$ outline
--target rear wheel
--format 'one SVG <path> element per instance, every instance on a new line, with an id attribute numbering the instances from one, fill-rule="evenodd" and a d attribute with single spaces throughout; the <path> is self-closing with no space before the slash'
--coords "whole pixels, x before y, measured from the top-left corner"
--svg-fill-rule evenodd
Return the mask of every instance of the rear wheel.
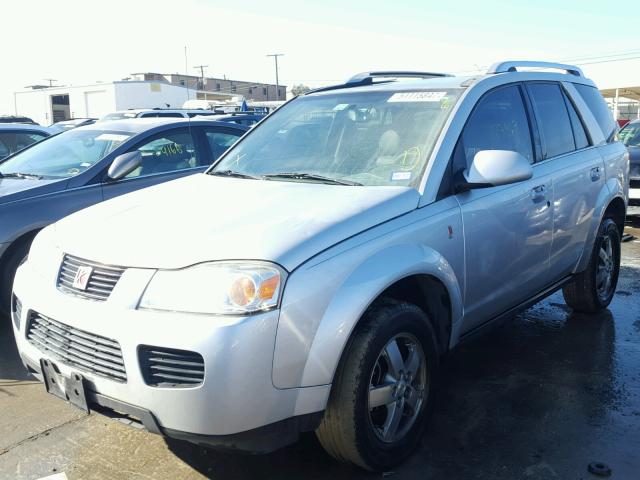
<path id="1" fill-rule="evenodd" d="M 589 264 L 586 270 L 577 275 L 572 282 L 563 287 L 563 293 L 566 303 L 575 311 L 587 313 L 593 313 L 606 308 L 610 304 L 616 289 L 619 274 L 621 251 L 621 237 L 616 223 L 610 218 L 605 218 L 601 223 Z"/>
<path id="2" fill-rule="evenodd" d="M 415 305 L 391 300 L 376 304 L 370 308 L 347 348 L 335 378 L 328 406 L 321 424 L 316 433 L 325 450 L 338 460 L 351 463 L 369 470 L 384 470 L 396 465 L 409 456 L 418 445 L 431 404 L 434 378 L 438 368 L 438 356 L 434 332 L 424 312 Z"/>

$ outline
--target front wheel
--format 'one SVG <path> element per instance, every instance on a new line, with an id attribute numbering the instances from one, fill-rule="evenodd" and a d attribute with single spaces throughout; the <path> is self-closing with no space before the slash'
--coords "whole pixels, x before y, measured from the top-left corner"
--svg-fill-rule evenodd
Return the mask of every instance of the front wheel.
<path id="1" fill-rule="evenodd" d="M 438 355 L 434 332 L 424 312 L 415 305 L 390 299 L 376 304 L 369 309 L 362 320 L 362 325 L 354 334 L 336 374 L 325 415 L 316 433 L 325 450 L 335 458 L 373 471 L 387 469 L 399 463 L 411 454 L 419 442 L 431 403 L 434 381 L 438 365 Z"/>
<path id="2" fill-rule="evenodd" d="M 601 223 L 588 266 L 585 271 L 578 274 L 573 281 L 562 288 L 565 301 L 573 310 L 586 313 L 594 313 L 606 308 L 612 301 L 618 281 L 621 255 L 621 238 L 619 230 L 615 222 L 610 218 L 605 218 Z"/>

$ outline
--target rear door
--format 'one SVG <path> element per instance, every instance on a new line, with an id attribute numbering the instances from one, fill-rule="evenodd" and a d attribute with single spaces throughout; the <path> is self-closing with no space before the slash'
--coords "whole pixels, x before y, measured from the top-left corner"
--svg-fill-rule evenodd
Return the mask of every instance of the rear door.
<path id="1" fill-rule="evenodd" d="M 553 238 L 551 250 L 549 275 L 556 281 L 572 273 L 583 251 L 585 242 L 592 227 L 592 221 L 598 195 L 605 183 L 604 164 L 596 148 L 592 147 L 583 122 L 573 102 L 560 84 L 552 82 L 531 82 L 526 85 L 538 126 L 542 148 L 542 160 L 539 167 L 551 174 L 553 181 Z"/>
<path id="2" fill-rule="evenodd" d="M 195 139 L 191 129 L 187 127 L 168 129 L 142 140 L 127 151 L 141 151 L 142 159 L 141 166 L 122 179 L 115 181 L 104 181 L 102 187 L 104 200 L 136 190 L 203 171 L 208 165 L 208 154 L 201 149 Z"/>
<path id="3" fill-rule="evenodd" d="M 465 332 L 533 297 L 547 286 L 552 224 L 551 205 L 553 187 L 550 175 L 535 166 L 532 179 L 509 185 L 474 189 L 456 195 L 462 211 L 465 240 L 465 265 L 466 277 L 465 300 Z M 492 90 L 481 98 L 467 121 L 454 153 L 453 172 L 459 172 L 470 166 L 475 154 L 483 150 L 507 150 L 519 152 L 533 164 L 536 158 L 533 133 L 529 120 L 530 115 L 526 106 L 521 85 L 513 84 Z"/>

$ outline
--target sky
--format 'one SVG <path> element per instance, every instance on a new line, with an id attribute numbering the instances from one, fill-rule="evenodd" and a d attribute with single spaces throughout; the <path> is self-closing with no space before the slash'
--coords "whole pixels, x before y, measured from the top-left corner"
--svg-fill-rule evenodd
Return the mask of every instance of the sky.
<path id="1" fill-rule="evenodd" d="M 472 73 L 482 71 L 495 61 L 511 59 L 574 61 L 602 88 L 640 85 L 640 10 L 602 1 L 546 0 L 527 1 L 477 0 L 396 0 L 392 1 L 328 0 L 313 2 L 283 0 L 257 1 L 181 0 L 177 1 L 119 0 L 3 0 L 0 51 L 3 66 L 0 78 L 0 114 L 14 113 L 13 92 L 51 77 L 64 86 L 118 80 L 138 72 L 182 73 L 199 74 L 194 65 L 207 64 L 206 75 L 258 82 L 275 82 L 273 59 L 265 55 L 279 52 L 280 82 L 289 86 L 300 83 L 314 87 L 343 81 L 358 72 L 379 69 L 400 69 Z M 612 58 L 620 61 L 599 63 Z"/>

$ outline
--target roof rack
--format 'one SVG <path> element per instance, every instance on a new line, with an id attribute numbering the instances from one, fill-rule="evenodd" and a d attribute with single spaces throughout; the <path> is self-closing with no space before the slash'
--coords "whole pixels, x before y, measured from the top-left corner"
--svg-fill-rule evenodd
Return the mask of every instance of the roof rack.
<path id="1" fill-rule="evenodd" d="M 347 88 L 351 88 L 361 86 L 372 85 L 375 78 L 419 78 L 426 79 L 430 78 L 451 77 L 451 74 L 432 72 L 408 71 L 374 71 L 370 72 L 362 72 L 353 76 L 343 84 L 328 86 L 315 89 L 307 93 L 312 93 Z M 387 83 L 393 80 L 384 80 L 376 83 Z"/>
<path id="2" fill-rule="evenodd" d="M 516 72 L 519 67 L 554 69 L 563 70 L 572 75 L 581 77 L 585 76 L 579 67 L 572 65 L 559 63 L 538 61 L 505 61 L 495 63 L 488 69 L 487 74 L 503 73 L 512 72 Z"/>

